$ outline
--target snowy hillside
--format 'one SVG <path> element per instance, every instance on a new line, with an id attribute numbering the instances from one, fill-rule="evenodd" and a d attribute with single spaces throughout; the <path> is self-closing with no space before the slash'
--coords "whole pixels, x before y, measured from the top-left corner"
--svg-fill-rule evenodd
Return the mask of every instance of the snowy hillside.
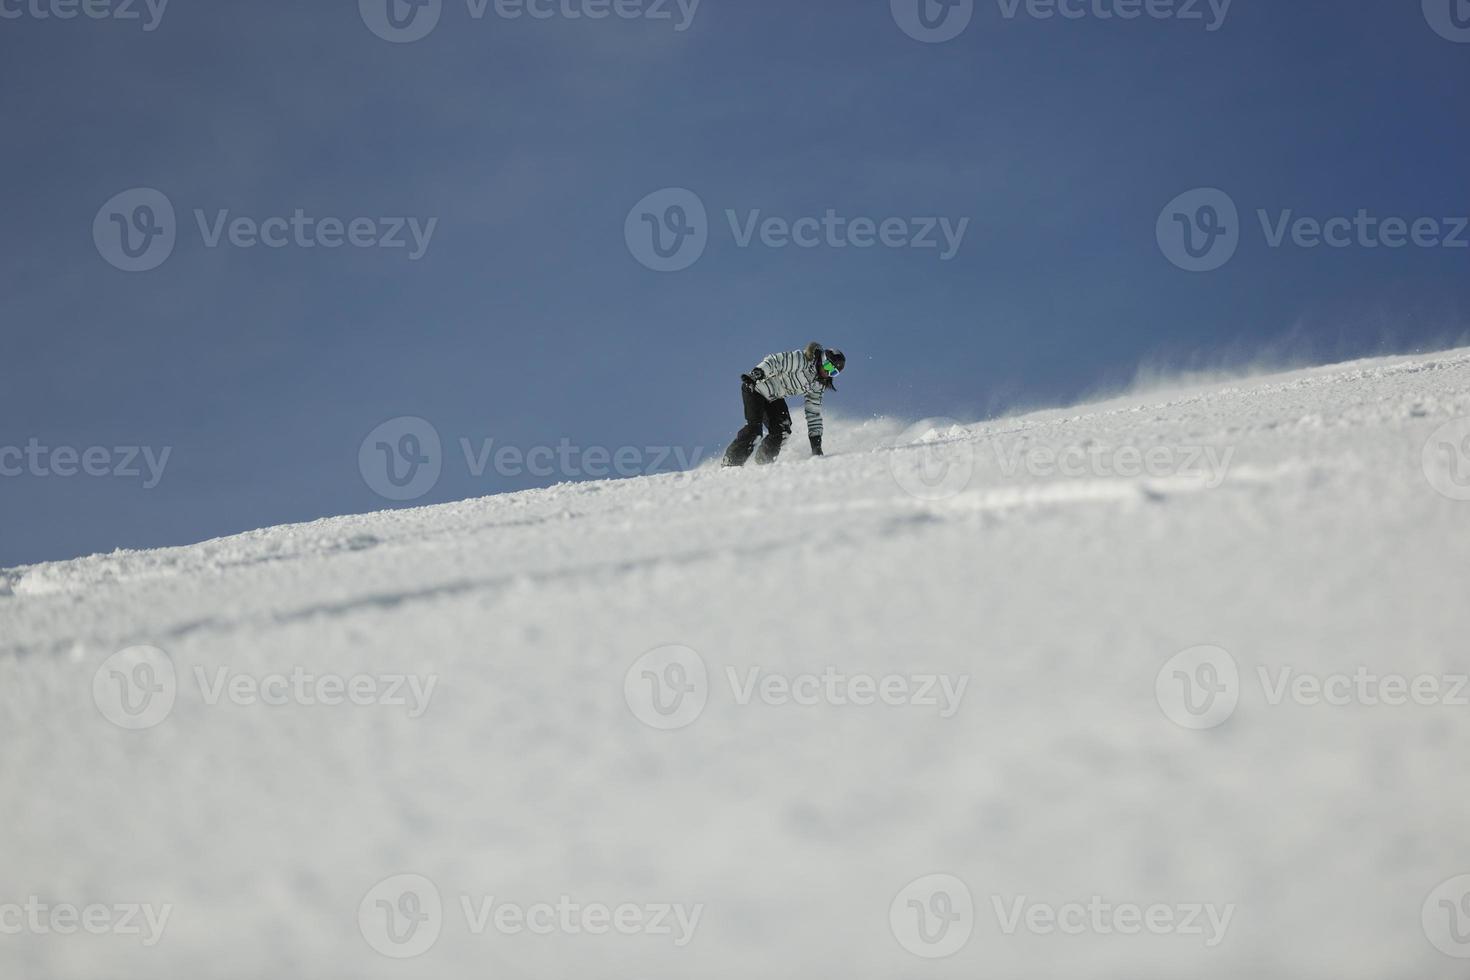
<path id="1" fill-rule="evenodd" d="M 1470 381 L 1470 350 L 1332 366 L 976 424 L 833 424 L 827 459 L 808 460 L 803 438 L 778 466 L 600 482 L 282 527 L 176 549 L 107 555 L 0 572 L 0 711 L 4 775 L 0 975 L 19 978 L 460 977 L 1447 978 L 1470 972 L 1470 793 L 1464 782 L 1470 711 L 1470 475 Z"/>

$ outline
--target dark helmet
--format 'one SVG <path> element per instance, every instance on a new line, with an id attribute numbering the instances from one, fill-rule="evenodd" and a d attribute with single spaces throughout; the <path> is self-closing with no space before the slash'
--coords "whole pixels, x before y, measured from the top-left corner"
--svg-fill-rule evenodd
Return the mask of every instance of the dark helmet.
<path id="1" fill-rule="evenodd" d="M 819 377 L 823 386 L 832 390 L 836 390 L 833 378 L 845 369 L 846 360 L 843 352 L 837 349 L 823 349 L 818 361 L 819 367 Z M 834 370 L 826 370 L 825 364 L 830 364 Z"/>

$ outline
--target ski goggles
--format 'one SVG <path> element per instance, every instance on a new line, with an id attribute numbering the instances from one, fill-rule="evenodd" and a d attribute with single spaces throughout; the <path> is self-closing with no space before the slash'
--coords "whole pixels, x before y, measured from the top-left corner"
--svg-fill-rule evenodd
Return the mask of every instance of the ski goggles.
<path id="1" fill-rule="evenodd" d="M 841 373 L 840 369 L 834 366 L 830 360 L 824 360 L 823 367 L 828 377 L 836 377 Z"/>

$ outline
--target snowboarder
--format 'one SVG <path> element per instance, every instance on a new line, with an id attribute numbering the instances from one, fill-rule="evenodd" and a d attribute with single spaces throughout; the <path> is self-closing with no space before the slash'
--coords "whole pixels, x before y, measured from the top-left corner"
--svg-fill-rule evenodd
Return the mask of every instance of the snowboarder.
<path id="1" fill-rule="evenodd" d="M 726 451 L 723 465 L 739 467 L 745 464 L 754 450 L 756 464 L 769 464 L 777 458 L 792 425 L 786 398 L 800 394 L 804 397 L 809 442 L 814 456 L 823 456 L 821 405 L 824 391 L 836 389 L 833 380 L 845 367 L 845 354 L 813 342 L 804 349 L 769 355 L 747 374 L 741 375 L 743 405 L 746 422 Z M 766 433 L 758 451 L 754 449 L 764 426 Z"/>

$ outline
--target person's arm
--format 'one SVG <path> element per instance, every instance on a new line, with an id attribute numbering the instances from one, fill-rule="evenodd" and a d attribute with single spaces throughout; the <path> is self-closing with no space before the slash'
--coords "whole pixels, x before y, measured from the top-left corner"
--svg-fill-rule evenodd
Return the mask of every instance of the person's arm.
<path id="1" fill-rule="evenodd" d="M 816 392 L 805 397 L 805 414 L 810 444 L 813 456 L 823 456 L 823 433 L 824 429 L 821 408 L 823 390 L 819 388 Z"/>

